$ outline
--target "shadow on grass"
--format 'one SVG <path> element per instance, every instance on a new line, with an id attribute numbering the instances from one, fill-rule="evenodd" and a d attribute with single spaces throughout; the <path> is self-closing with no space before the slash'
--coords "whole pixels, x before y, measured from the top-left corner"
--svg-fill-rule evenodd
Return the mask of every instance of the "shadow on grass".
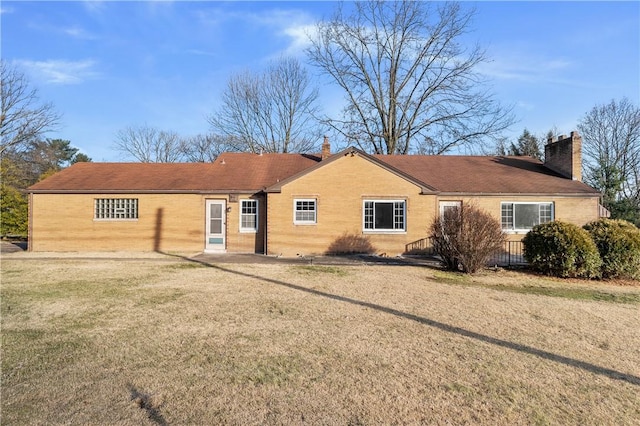
<path id="1" fill-rule="evenodd" d="M 160 412 L 160 407 L 155 404 L 153 400 L 152 395 L 145 393 L 141 392 L 131 384 L 128 384 L 127 386 L 130 393 L 130 398 L 140 409 L 145 410 L 150 420 L 155 423 L 162 426 L 166 426 L 168 424 Z"/>
<path id="2" fill-rule="evenodd" d="M 372 309 L 432 327 L 446 332 L 455 334 L 505 348 L 528 354 L 569 366 L 614 379 L 624 381 L 640 387 L 640 377 L 561 355 L 546 351 L 522 344 L 501 339 L 472 331 L 462 328 L 384 306 L 308 288 L 298 285 L 253 274 L 236 271 L 217 265 L 186 257 L 173 255 L 169 255 L 225 272 L 254 279 L 337 301 L 347 303 Z"/>

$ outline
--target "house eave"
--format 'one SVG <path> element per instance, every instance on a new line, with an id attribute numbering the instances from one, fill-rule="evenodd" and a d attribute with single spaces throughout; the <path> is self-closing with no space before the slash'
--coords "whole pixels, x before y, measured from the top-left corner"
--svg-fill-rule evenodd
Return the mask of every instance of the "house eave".
<path id="1" fill-rule="evenodd" d="M 576 193 L 554 192 L 538 192 L 534 193 L 528 192 L 458 192 L 440 192 L 436 194 L 440 197 L 459 197 L 463 196 L 468 197 L 480 196 L 485 197 L 491 196 L 498 197 L 520 197 L 524 196 L 539 197 L 557 197 L 580 198 L 588 197 L 589 198 L 598 198 L 602 195 L 599 193 Z"/>
<path id="2" fill-rule="evenodd" d="M 203 190 L 199 189 L 195 190 L 172 190 L 156 189 L 152 190 L 146 189 L 93 189 L 85 189 L 79 190 L 75 189 L 71 190 L 67 189 L 52 189 L 50 190 L 27 190 L 27 193 L 34 194 L 253 194 L 262 192 L 262 189 L 220 190 Z"/>

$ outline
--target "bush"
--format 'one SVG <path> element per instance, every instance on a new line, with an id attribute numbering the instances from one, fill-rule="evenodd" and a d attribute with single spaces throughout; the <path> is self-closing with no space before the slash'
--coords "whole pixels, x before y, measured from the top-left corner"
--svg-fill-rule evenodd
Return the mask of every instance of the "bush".
<path id="1" fill-rule="evenodd" d="M 534 270 L 549 275 L 561 277 L 575 277 L 594 278 L 599 276 L 601 263 L 598 251 L 595 244 L 587 231 L 573 224 L 555 221 L 535 226 L 523 239 L 524 256 Z"/>
<path id="2" fill-rule="evenodd" d="M 598 249 L 602 262 L 601 272 L 603 277 L 608 278 L 623 278 L 640 279 L 640 230 L 633 224 L 624 220 L 600 219 L 601 220 L 591 222 L 583 227 L 590 234 Z"/>
<path id="3" fill-rule="evenodd" d="M 468 205 L 461 209 L 451 209 L 446 211 L 442 217 L 438 217 L 430 227 L 430 236 L 434 246 L 434 250 L 441 258 L 445 267 L 451 270 L 461 270 L 468 273 L 474 273 L 486 265 L 493 255 L 502 250 L 506 239 L 500 224 L 494 217 L 473 205 Z"/>

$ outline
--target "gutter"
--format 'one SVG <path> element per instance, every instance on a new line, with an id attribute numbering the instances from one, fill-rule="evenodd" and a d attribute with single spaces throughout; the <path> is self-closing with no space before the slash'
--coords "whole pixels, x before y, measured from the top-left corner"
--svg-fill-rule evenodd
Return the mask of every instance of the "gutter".
<path id="1" fill-rule="evenodd" d="M 107 190 L 94 189 L 88 190 L 71 190 L 67 189 L 55 190 L 27 190 L 27 193 L 32 194 L 200 194 L 204 195 L 209 194 L 255 194 L 263 191 L 260 189 L 231 190 L 176 190 L 146 189 L 134 190 L 136 189 L 116 190 L 111 189 Z"/>
<path id="2" fill-rule="evenodd" d="M 492 196 L 496 197 L 515 196 L 528 196 L 547 197 L 551 196 L 556 197 L 568 197 L 572 198 L 577 197 L 577 198 L 590 197 L 601 197 L 601 193 L 597 192 L 575 193 L 526 193 L 480 192 L 440 192 L 435 195 L 442 196 L 477 196 L 488 197 Z"/>

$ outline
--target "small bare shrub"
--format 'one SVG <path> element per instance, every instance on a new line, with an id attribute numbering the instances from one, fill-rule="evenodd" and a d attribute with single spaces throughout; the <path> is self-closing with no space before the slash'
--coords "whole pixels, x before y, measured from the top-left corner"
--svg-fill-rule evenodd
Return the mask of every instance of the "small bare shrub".
<path id="1" fill-rule="evenodd" d="M 488 213 L 473 205 L 468 205 L 461 209 L 450 209 L 445 211 L 444 215 L 435 219 L 430 228 L 430 236 L 433 242 L 435 252 L 441 257 L 445 267 L 451 270 L 461 270 L 468 273 L 475 273 L 487 263 L 493 255 L 502 250 L 506 239 L 499 222 Z"/>
<path id="2" fill-rule="evenodd" d="M 367 254 L 374 253 L 376 250 L 372 244 L 368 236 L 361 235 L 356 233 L 350 233 L 346 232 L 332 242 L 327 251 L 327 254 Z"/>

